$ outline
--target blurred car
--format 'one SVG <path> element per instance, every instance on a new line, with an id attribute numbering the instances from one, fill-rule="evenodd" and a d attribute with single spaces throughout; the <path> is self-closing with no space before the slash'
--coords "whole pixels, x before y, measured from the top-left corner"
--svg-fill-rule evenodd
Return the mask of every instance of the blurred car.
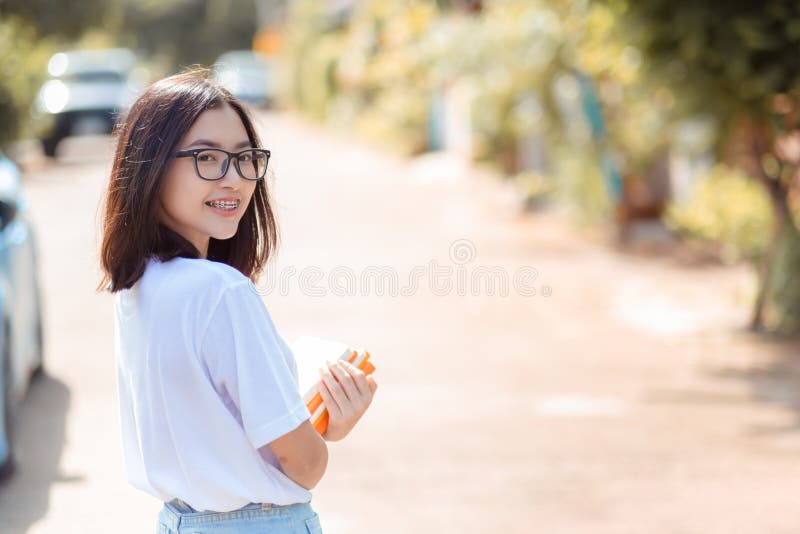
<path id="1" fill-rule="evenodd" d="M 260 54 L 247 50 L 240 50 L 227 52 L 219 56 L 212 67 L 212 78 L 225 87 L 238 98 L 248 104 L 258 106 L 269 106 L 274 102 L 275 88 L 275 66 L 274 61 Z"/>
<path id="2" fill-rule="evenodd" d="M 0 358 L 0 416 L 0 478 L 8 475 L 13 469 L 12 433 L 15 408 L 25 395 L 32 377 L 42 372 L 44 361 L 42 306 L 38 270 L 37 244 L 26 206 L 26 198 L 21 188 L 21 175 L 16 165 L 0 152 Z"/>
<path id="3" fill-rule="evenodd" d="M 109 49 L 81 50 L 61 52 L 52 56 L 48 63 L 49 78 L 42 86 L 37 97 L 37 114 L 40 120 L 40 137 L 45 155 L 53 157 L 61 140 L 72 135 L 111 133 L 118 113 L 130 106 L 140 88 L 132 75 L 136 62 L 135 54 L 127 48 Z"/>

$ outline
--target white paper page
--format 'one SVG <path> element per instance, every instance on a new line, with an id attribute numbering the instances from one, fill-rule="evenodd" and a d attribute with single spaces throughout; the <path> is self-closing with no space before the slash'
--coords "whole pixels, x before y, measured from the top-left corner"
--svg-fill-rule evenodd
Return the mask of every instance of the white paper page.
<path id="1" fill-rule="evenodd" d="M 302 396 L 321 379 L 318 370 L 319 366 L 324 368 L 326 359 L 332 362 L 336 361 L 349 347 L 345 344 L 334 340 L 327 340 L 311 336 L 300 336 L 290 343 L 290 347 L 296 360 L 298 372 L 298 387 Z"/>

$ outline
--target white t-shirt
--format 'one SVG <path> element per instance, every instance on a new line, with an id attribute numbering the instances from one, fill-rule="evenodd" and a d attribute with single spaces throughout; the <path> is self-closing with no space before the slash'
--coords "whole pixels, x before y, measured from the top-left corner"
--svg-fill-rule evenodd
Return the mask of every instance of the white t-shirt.
<path id="1" fill-rule="evenodd" d="M 235 268 L 219 262 L 179 257 L 165 263 L 151 257 L 142 277 L 132 288 L 115 293 L 115 344 L 122 443 L 127 479 L 132 485 L 166 502 L 178 497 L 197 510 L 230 511 L 252 502 L 282 504 L 310 502 L 312 494 L 282 473 L 279 462 L 267 444 L 299 426 L 311 416 L 297 388 L 297 366 L 290 348 L 279 333 L 252 282 Z"/>

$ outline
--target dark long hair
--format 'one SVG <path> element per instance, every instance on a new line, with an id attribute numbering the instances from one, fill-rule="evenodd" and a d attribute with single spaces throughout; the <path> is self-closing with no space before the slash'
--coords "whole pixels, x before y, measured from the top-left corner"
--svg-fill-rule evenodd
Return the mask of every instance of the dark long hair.
<path id="1" fill-rule="evenodd" d="M 170 155 L 201 113 L 212 107 L 227 104 L 240 116 L 252 146 L 262 146 L 248 111 L 235 96 L 208 78 L 208 70 L 193 70 L 159 80 L 148 87 L 115 126 L 117 141 L 115 156 L 105 197 L 100 260 L 104 275 L 96 290 L 114 292 L 132 287 L 143 275 L 147 260 L 154 255 L 164 262 L 176 257 L 200 258 L 200 253 L 192 243 L 160 222 L 157 216 L 157 205 Z M 227 263 L 255 282 L 278 245 L 278 231 L 265 180 L 258 180 L 252 199 L 240 221 L 235 236 L 224 240 L 210 239 L 207 259 Z"/>

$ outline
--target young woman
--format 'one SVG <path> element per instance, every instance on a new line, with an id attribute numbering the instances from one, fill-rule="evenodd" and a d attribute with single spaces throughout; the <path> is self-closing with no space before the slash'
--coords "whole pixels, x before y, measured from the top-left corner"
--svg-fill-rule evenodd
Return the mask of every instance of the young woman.
<path id="1" fill-rule="evenodd" d="M 309 421 L 310 415 L 297 388 L 297 369 L 294 357 L 253 285 L 278 244 L 278 231 L 265 178 L 271 151 L 263 147 L 246 108 L 230 93 L 197 71 L 164 78 L 147 88 L 116 127 L 118 142 L 105 200 L 100 258 L 104 275 L 98 289 L 115 293 L 115 346 L 123 452 L 128 482 L 164 502 L 158 520 L 158 533 L 322 532 L 318 516 L 310 505 L 312 490 L 326 471 L 328 456 L 326 441 L 338 441 L 347 435 L 369 406 L 378 384 L 347 363 L 337 362 L 321 370 L 320 392 L 330 416 L 326 435 L 318 435 Z"/>

